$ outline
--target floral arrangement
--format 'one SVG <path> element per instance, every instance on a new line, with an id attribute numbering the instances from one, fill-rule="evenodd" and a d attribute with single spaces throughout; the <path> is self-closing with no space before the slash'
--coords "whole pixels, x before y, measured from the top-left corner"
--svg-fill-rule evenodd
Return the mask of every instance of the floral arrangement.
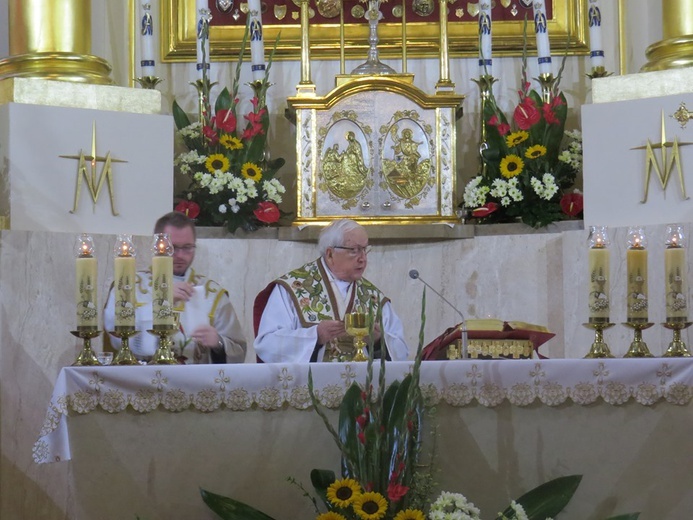
<path id="1" fill-rule="evenodd" d="M 237 115 L 240 72 L 248 35 L 248 27 L 246 27 L 231 92 L 225 87 L 217 97 L 213 112 L 207 96 L 203 95 L 199 120 L 194 123 L 174 100 L 172 112 L 178 132 L 188 150 L 176 157 L 174 163 L 184 175 L 190 179 L 190 184 L 181 195 L 176 210 L 181 211 L 196 219 L 199 225 L 225 226 L 231 233 L 240 228 L 250 232 L 261 226 L 276 224 L 282 215 L 279 208 L 285 188 L 274 176 L 285 161 L 281 158 L 269 161 L 267 149 L 267 138 L 269 126 L 269 117 L 266 105 L 266 92 L 270 85 L 268 77 L 277 42 L 270 56 L 264 79 L 249 84 L 253 90 L 252 110 L 241 118 Z M 209 84 L 205 77 L 197 88 L 209 90 Z"/>
<path id="2" fill-rule="evenodd" d="M 522 86 L 518 92 L 520 101 L 513 110 L 511 124 L 498 106 L 493 93 L 482 105 L 486 147 L 482 152 L 482 173 L 468 182 L 464 192 L 464 207 L 472 212 L 472 217 L 483 218 L 485 222 L 502 222 L 518 220 L 533 227 L 541 227 L 555 221 L 579 216 L 582 210 L 582 194 L 568 192 L 582 168 L 582 138 L 579 131 L 565 131 L 567 104 L 564 94 L 558 90 L 561 73 L 543 96 L 530 88 L 526 73 L 526 53 L 523 53 Z"/>

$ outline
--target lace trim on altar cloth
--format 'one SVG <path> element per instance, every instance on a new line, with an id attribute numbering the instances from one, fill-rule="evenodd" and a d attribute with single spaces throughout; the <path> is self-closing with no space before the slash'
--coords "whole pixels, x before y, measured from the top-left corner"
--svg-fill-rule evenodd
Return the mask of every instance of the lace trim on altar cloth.
<path id="1" fill-rule="evenodd" d="M 209 367 L 182 382 L 170 368 L 152 367 L 148 378 L 139 373 L 136 382 L 115 378 L 124 367 L 84 367 L 80 369 L 81 377 L 72 392 L 67 390 L 64 377 L 59 378 L 38 439 L 34 446 L 33 459 L 38 463 L 69 459 L 69 447 L 61 455 L 59 446 L 68 446 L 66 422 L 70 413 L 86 414 L 99 410 L 115 414 L 131 409 L 140 413 L 148 413 L 158 409 L 174 412 L 196 410 L 201 412 L 262 410 L 273 411 L 289 408 L 304 410 L 311 408 L 306 365 L 275 366 L 265 377 L 243 377 L 237 368 Z M 453 362 L 428 362 L 422 366 L 421 387 L 427 406 L 445 404 L 455 407 L 475 405 L 494 407 L 507 402 L 514 406 L 527 406 L 538 403 L 549 406 L 567 404 L 590 405 L 600 401 L 609 405 L 622 405 L 631 401 L 644 406 L 651 406 L 661 401 L 680 406 L 689 404 L 693 398 L 693 362 L 650 360 L 648 370 L 635 373 L 621 371 L 619 361 L 592 361 L 587 370 L 550 370 L 551 361 L 528 361 L 468 362 L 454 367 L 453 378 L 447 371 Z M 354 364 L 322 364 L 329 367 L 329 376 L 315 379 L 316 396 L 326 408 L 337 409 L 347 388 L 354 382 L 362 379 L 364 364 L 355 368 Z M 411 364 L 398 363 L 401 376 L 411 370 Z M 498 363 L 508 374 L 488 370 L 492 363 Z"/>

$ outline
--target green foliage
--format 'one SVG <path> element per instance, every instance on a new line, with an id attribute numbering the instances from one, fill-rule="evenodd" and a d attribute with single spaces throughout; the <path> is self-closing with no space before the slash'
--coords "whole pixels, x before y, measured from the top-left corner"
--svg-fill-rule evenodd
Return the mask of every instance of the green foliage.
<path id="1" fill-rule="evenodd" d="M 553 518 L 564 509 L 573 496 L 581 481 L 582 475 L 573 475 L 554 479 L 543 484 L 526 493 L 516 500 L 524 509 L 527 515 L 530 520 L 543 520 L 549 517 Z M 511 507 L 507 507 L 499 518 L 515 518 L 515 515 Z"/>

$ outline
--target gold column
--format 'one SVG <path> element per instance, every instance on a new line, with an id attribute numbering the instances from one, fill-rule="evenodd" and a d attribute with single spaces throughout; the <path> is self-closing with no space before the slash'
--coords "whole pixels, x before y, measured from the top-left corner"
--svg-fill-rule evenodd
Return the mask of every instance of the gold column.
<path id="1" fill-rule="evenodd" d="M 91 0 L 9 0 L 9 28 L 10 56 L 0 61 L 0 79 L 15 77 L 48 79 L 86 83 L 105 84 L 112 84 L 110 64 L 101 58 L 91 55 Z"/>
<path id="2" fill-rule="evenodd" d="M 648 62 L 640 71 L 650 71 L 688 67 L 693 65 L 693 0 L 667 0 L 662 2 L 663 26 L 663 35 L 664 39 L 649 46 L 646 52 Z"/>
<path id="3" fill-rule="evenodd" d="M 301 0 L 300 5 L 301 46 L 301 79 L 297 89 L 297 96 L 315 97 L 316 87 L 311 78 L 310 48 L 309 31 L 309 0 Z"/>
<path id="4" fill-rule="evenodd" d="M 436 85 L 436 89 L 437 93 L 442 92 L 448 92 L 454 90 L 455 84 L 451 81 L 449 71 L 449 59 L 448 36 L 448 0 L 439 0 L 439 26 L 440 30 L 439 41 L 439 55 L 440 77 Z"/>

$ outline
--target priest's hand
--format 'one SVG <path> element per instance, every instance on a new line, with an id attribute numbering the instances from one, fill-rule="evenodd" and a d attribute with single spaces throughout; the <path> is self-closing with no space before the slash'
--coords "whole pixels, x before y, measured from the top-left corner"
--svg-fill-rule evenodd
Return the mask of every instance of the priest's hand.
<path id="1" fill-rule="evenodd" d="M 173 293 L 174 306 L 182 302 L 187 302 L 191 298 L 194 293 L 194 288 L 193 284 L 186 282 L 174 282 Z"/>
<path id="2" fill-rule="evenodd" d="M 318 339 L 318 345 L 326 345 L 331 340 L 345 335 L 346 333 L 343 321 L 331 320 L 326 320 L 321 322 L 317 325 Z"/>
<path id="3" fill-rule="evenodd" d="M 381 330 L 380 325 L 379 323 L 375 323 L 373 327 L 373 331 L 371 337 L 373 343 L 375 343 L 379 341 L 381 337 Z"/>
<path id="4" fill-rule="evenodd" d="M 210 325 L 201 325 L 192 332 L 191 337 L 197 344 L 205 349 L 216 348 L 220 346 L 221 338 L 216 329 Z"/>

